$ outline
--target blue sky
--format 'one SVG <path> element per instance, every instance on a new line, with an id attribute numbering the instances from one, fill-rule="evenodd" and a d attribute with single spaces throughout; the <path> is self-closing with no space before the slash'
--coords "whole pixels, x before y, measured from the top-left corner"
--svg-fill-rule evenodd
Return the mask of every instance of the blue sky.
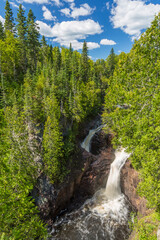
<path id="1" fill-rule="evenodd" d="M 16 18 L 18 6 L 21 2 L 23 5 L 27 16 L 30 7 L 32 9 L 40 28 L 40 33 L 46 37 L 49 44 L 68 47 L 71 41 L 72 47 L 76 50 L 81 51 L 84 39 L 88 43 L 89 53 L 93 60 L 100 58 L 105 59 L 109 54 L 112 47 L 117 55 L 122 51 L 129 52 L 132 46 L 134 39 L 137 39 L 146 28 L 150 26 L 150 24 L 154 17 L 160 10 L 160 0 L 154 0 L 147 1 L 143 0 L 113 0 L 109 1 L 97 0 L 11 0 L 10 2 L 15 18 Z M 4 12 L 5 0 L 0 0 L 0 20 L 4 23 L 5 10 Z"/>

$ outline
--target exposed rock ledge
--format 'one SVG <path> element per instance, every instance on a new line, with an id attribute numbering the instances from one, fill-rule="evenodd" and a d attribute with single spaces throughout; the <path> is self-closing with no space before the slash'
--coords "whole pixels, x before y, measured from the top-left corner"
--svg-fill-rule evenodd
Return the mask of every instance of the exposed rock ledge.
<path id="1" fill-rule="evenodd" d="M 76 208 L 83 204 L 86 199 L 90 197 L 101 187 L 105 187 L 110 169 L 110 165 L 114 159 L 114 151 L 111 144 L 111 135 L 106 135 L 101 131 L 96 133 L 92 140 L 91 149 L 92 154 L 87 152 L 83 149 L 81 149 L 78 157 L 79 159 L 79 169 L 74 171 L 65 181 L 64 183 L 58 186 L 55 186 L 49 183 L 48 179 L 44 176 L 41 176 L 38 180 L 37 185 L 34 190 L 32 194 L 39 209 L 42 217 L 50 226 L 56 217 L 56 216 L 63 213 L 66 209 L 70 211 L 71 210 Z M 144 214 L 146 210 L 146 203 L 145 199 L 141 198 L 137 195 L 136 190 L 138 182 L 138 174 L 133 168 L 130 162 L 131 161 L 127 161 L 121 172 L 121 178 L 122 192 L 126 195 L 133 206 L 137 210 L 141 213 Z"/>
<path id="2" fill-rule="evenodd" d="M 135 210 L 138 211 L 141 215 L 145 216 L 148 210 L 146 205 L 147 203 L 146 199 L 141 197 L 137 194 L 137 187 L 140 180 L 139 179 L 139 175 L 137 171 L 133 168 L 131 163 L 129 159 L 124 166 L 121 172 L 121 184 L 122 192 L 127 196 Z"/>

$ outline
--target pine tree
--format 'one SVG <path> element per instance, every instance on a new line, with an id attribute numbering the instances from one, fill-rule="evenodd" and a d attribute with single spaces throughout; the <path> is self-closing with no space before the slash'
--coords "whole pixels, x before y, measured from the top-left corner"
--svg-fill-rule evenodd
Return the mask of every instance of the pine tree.
<path id="1" fill-rule="evenodd" d="M 27 28 L 26 23 L 26 17 L 24 16 L 25 12 L 22 7 L 22 4 L 19 5 L 19 9 L 18 11 L 16 21 L 19 23 L 16 26 L 18 38 L 20 47 L 21 57 L 20 61 L 21 65 L 22 68 L 24 73 L 26 72 L 27 63 L 26 52 L 26 32 Z"/>
<path id="2" fill-rule="evenodd" d="M 52 45 L 50 45 L 49 50 L 48 56 L 48 60 L 51 64 L 52 67 L 53 65 L 53 49 Z"/>
<path id="3" fill-rule="evenodd" d="M 59 47 L 55 47 L 54 50 L 54 63 L 53 63 L 55 74 L 57 74 L 61 67 L 61 53 Z"/>
<path id="4" fill-rule="evenodd" d="M 39 40 L 39 35 L 38 26 L 35 22 L 35 17 L 31 9 L 30 9 L 28 14 L 27 23 L 27 44 L 28 50 L 27 54 L 28 58 L 28 62 L 29 68 L 33 71 L 35 70 L 37 65 L 38 55 L 40 44 L 38 38 Z"/>
<path id="5" fill-rule="evenodd" d="M 5 36 L 4 32 L 4 28 L 2 22 L 0 20 L 0 40 L 4 40 Z"/>
<path id="6" fill-rule="evenodd" d="M 52 93 L 52 96 L 45 99 L 45 107 L 47 118 L 45 125 L 43 137 L 43 159 L 45 166 L 45 170 L 47 174 L 52 182 L 57 181 L 61 181 L 63 178 L 63 173 L 64 175 L 63 168 L 64 162 L 62 161 L 63 157 L 63 145 L 64 145 L 62 136 L 59 125 L 60 111 L 57 101 L 54 95 Z"/>
<path id="7" fill-rule="evenodd" d="M 70 58 L 71 57 L 73 52 L 72 44 L 70 42 L 69 53 Z"/>
<path id="8" fill-rule="evenodd" d="M 41 41 L 42 47 L 46 47 L 47 45 L 47 43 L 44 35 L 43 34 Z"/>
<path id="9" fill-rule="evenodd" d="M 110 52 L 110 54 L 107 59 L 108 71 L 108 77 L 113 75 L 114 69 L 115 69 L 116 61 L 116 56 L 114 52 L 114 51 L 113 47 Z"/>
<path id="10" fill-rule="evenodd" d="M 82 52 L 82 59 L 80 72 L 82 77 L 82 81 L 87 82 L 88 78 L 89 70 L 89 66 L 88 59 L 89 61 L 88 54 L 88 49 L 87 44 L 84 40 Z"/>
<path id="11" fill-rule="evenodd" d="M 40 58 L 42 59 L 40 60 L 43 66 L 46 62 L 47 65 L 48 59 L 49 49 L 45 38 L 43 35 L 40 43 L 41 45 Z"/>
<path id="12" fill-rule="evenodd" d="M 5 30 L 8 30 L 12 32 L 13 34 L 15 31 L 14 27 L 15 27 L 13 15 L 13 13 L 9 3 L 8 0 L 6 2 L 5 11 L 6 9 L 5 14 L 5 22 L 4 24 Z"/>

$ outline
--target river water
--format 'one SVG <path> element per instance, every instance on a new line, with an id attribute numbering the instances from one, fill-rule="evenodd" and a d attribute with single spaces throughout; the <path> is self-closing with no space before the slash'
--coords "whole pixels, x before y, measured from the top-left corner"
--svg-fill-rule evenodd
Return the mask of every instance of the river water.
<path id="1" fill-rule="evenodd" d="M 100 190 L 96 192 L 92 198 L 87 200 L 80 209 L 66 215 L 56 221 L 52 230 L 52 240 L 126 240 L 130 230 L 129 231 L 128 221 L 130 212 L 129 207 L 130 205 L 125 197 L 121 192 L 120 183 L 120 172 L 127 159 L 130 155 L 123 149 L 118 149 L 115 153 L 115 159 L 111 165 L 109 176 L 106 184 L 106 188 Z M 96 129 L 90 130 L 89 134 L 85 139 L 81 146 L 87 151 L 89 151 L 91 139 L 95 133 L 99 131 L 103 126 L 101 126 Z"/>

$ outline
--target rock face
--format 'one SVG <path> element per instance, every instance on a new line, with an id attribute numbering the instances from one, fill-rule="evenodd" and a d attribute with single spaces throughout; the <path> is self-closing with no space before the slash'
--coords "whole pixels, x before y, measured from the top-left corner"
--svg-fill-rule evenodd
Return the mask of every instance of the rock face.
<path id="1" fill-rule="evenodd" d="M 47 223 L 48 225 L 52 225 L 53 221 L 57 215 L 63 214 L 66 210 L 70 211 L 81 206 L 87 198 L 90 198 L 99 188 L 105 187 L 109 173 L 110 169 L 110 165 L 114 159 L 114 151 L 111 144 L 112 135 L 106 135 L 102 130 L 97 133 L 93 136 L 91 143 L 91 153 L 89 153 L 83 149 L 79 146 L 80 150 L 78 156 L 78 166 L 65 180 L 63 184 L 57 185 L 50 184 L 48 179 L 43 175 L 40 176 L 34 189 L 32 195 L 35 200 L 35 202 L 39 209 L 42 217 Z M 139 197 L 136 191 L 137 186 L 139 181 L 138 178 L 138 174 L 133 168 L 130 162 L 131 161 L 127 161 L 121 172 L 121 183 L 122 191 L 128 198 L 128 199 L 134 207 L 136 211 L 137 209 L 140 213 L 144 214 L 146 210 L 146 203 L 145 199 Z M 85 130 L 82 134 L 84 139 Z"/>
<path id="2" fill-rule="evenodd" d="M 109 172 L 111 163 L 114 159 L 114 152 L 111 146 L 110 135 L 105 135 L 101 130 L 92 141 L 91 148 L 93 152 L 99 155 L 94 155 L 88 152 L 81 148 L 79 152 L 78 160 L 79 164 L 78 165 L 79 169 L 74 170 L 65 180 L 64 183 L 57 186 L 50 183 L 46 176 L 42 175 L 40 176 L 34 189 L 32 195 L 35 200 L 35 202 L 39 209 L 42 217 L 48 224 L 52 224 L 51 218 L 53 221 L 56 216 L 62 213 L 67 207 L 67 210 L 71 210 L 83 204 L 86 199 L 90 197 L 101 187 L 105 187 Z M 96 146 L 96 141 L 98 146 Z"/>
<path id="3" fill-rule="evenodd" d="M 104 131 L 100 131 L 96 133 L 95 134 L 92 139 L 91 141 L 90 152 L 95 155 L 97 155 L 101 154 L 102 150 L 104 153 L 108 147 L 109 148 L 111 145 L 112 136 L 108 134 L 108 135 L 103 132 Z"/>
<path id="4" fill-rule="evenodd" d="M 137 188 L 139 181 L 139 175 L 137 171 L 133 168 L 131 162 L 128 160 L 124 166 L 121 172 L 121 187 L 122 191 L 128 198 L 131 203 L 135 209 L 137 211 L 144 216 L 146 216 L 145 215 L 147 211 L 147 205 L 146 207 L 147 202 L 145 199 L 145 198 L 140 197 L 137 193 Z"/>
<path id="5" fill-rule="evenodd" d="M 49 224 L 52 224 L 51 219 L 53 219 L 65 209 L 68 205 L 76 190 L 80 184 L 81 182 L 82 177 L 89 167 L 89 166 L 95 159 L 93 155 L 91 154 L 86 154 L 81 148 L 80 154 L 79 156 L 81 161 L 81 165 L 80 169 L 76 170 L 69 175 L 67 177 L 63 183 L 58 185 L 50 183 L 48 178 L 42 174 L 39 178 L 36 185 L 33 190 L 31 194 L 35 201 L 35 202 L 39 209 L 41 217 Z"/>

